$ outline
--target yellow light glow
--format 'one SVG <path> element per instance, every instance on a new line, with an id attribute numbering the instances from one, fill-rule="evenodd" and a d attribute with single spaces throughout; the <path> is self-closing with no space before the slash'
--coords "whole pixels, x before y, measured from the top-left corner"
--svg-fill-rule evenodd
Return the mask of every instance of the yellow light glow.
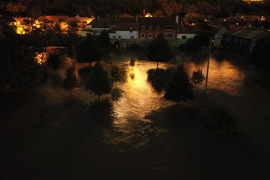
<path id="1" fill-rule="evenodd" d="M 23 27 L 21 26 L 17 26 L 16 33 L 19 34 L 25 34 L 25 31 Z"/>
<path id="2" fill-rule="evenodd" d="M 150 13 L 146 13 L 144 17 L 153 17 Z"/>
<path id="3" fill-rule="evenodd" d="M 46 61 L 46 53 L 44 52 L 40 53 L 36 53 L 35 61 L 39 64 L 41 65 L 45 63 Z"/>

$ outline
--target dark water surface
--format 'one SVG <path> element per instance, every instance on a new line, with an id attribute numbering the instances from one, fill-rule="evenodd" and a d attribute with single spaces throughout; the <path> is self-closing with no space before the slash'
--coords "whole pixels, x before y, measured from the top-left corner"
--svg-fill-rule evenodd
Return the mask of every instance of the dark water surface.
<path id="1" fill-rule="evenodd" d="M 95 97 L 81 87 L 74 90 L 74 99 L 70 98 L 69 93 L 56 86 L 50 78 L 47 83 L 22 95 L 9 95 L 1 98 L 1 123 L 0 174 L 0 179 L 270 179 L 270 145 L 269 141 L 270 133 L 270 97 L 269 90 L 260 86 L 253 81 L 255 73 L 240 63 L 242 57 L 236 54 L 216 54 L 210 59 L 209 80 L 205 91 L 205 80 L 202 85 L 196 86 L 196 101 L 176 104 L 173 102 L 162 99 L 162 94 L 157 94 L 147 81 L 147 71 L 156 67 L 156 63 L 143 60 L 135 54 L 121 53 L 103 59 L 104 66 L 109 69 L 111 60 L 116 65 L 126 68 L 128 77 L 126 83 L 116 85 L 124 91 L 123 96 L 118 102 L 112 102 L 107 95 L 99 103 Z M 211 106 L 222 106 L 236 118 L 239 126 L 239 134 L 218 134 L 210 132 L 199 122 L 200 110 Z M 202 69 L 206 75 L 207 59 L 207 53 L 203 51 L 193 51 L 191 52 L 177 52 L 176 58 L 171 63 L 160 63 L 159 67 L 165 69 L 184 63 L 189 75 L 195 70 Z M 129 65 L 130 58 L 136 58 L 135 67 Z M 64 67 L 57 72 L 63 77 L 65 72 Z M 66 66 L 71 62 L 66 62 L 62 67 Z M 75 65 L 79 68 L 85 65 Z"/>

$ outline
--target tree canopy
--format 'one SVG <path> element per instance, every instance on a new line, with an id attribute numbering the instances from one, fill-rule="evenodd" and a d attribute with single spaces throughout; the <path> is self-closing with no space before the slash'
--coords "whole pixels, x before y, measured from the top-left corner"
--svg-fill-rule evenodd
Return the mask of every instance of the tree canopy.
<path id="1" fill-rule="evenodd" d="M 165 40 L 163 35 L 161 33 L 157 38 L 152 40 L 149 44 L 147 48 L 147 58 L 151 61 L 156 61 L 157 63 L 157 69 L 158 67 L 158 62 L 165 62 L 171 60 L 172 56 L 172 51 L 168 44 L 169 43 Z"/>
<path id="2" fill-rule="evenodd" d="M 102 65 L 98 63 L 92 68 L 90 77 L 87 82 L 86 85 L 86 89 L 98 96 L 99 98 L 104 94 L 109 93 L 111 89 L 111 83 L 107 72 L 104 70 Z"/>
<path id="3" fill-rule="evenodd" d="M 91 62 L 98 61 L 101 59 L 101 55 L 99 47 L 97 42 L 92 35 L 88 35 L 86 39 L 82 41 L 81 42 L 78 46 L 76 54 L 76 58 L 79 63 L 90 63 L 91 65 Z"/>

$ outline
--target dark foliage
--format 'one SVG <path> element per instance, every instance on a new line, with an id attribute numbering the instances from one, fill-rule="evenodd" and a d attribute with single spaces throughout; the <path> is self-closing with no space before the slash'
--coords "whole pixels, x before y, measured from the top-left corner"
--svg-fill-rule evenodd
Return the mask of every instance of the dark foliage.
<path id="1" fill-rule="evenodd" d="M 49 54 L 49 56 L 47 60 L 47 65 L 51 68 L 55 70 L 59 68 L 60 62 L 61 62 L 60 59 L 59 55 L 58 55 L 54 53 L 53 54 Z"/>
<path id="2" fill-rule="evenodd" d="M 111 75 L 113 83 L 114 82 L 126 82 L 127 77 L 126 74 L 126 70 L 124 69 L 122 69 L 116 66 L 113 66 L 111 70 Z"/>
<path id="3" fill-rule="evenodd" d="M 270 35 L 267 35 L 269 36 L 263 38 L 256 42 L 256 44 L 253 49 L 250 55 L 250 57 L 249 59 L 252 64 L 260 66 L 264 66 L 264 67 L 269 69 L 270 61 L 269 62 L 270 54 L 270 50 L 269 52 L 270 46 Z"/>
<path id="4" fill-rule="evenodd" d="M 18 36 L 14 35 L 7 38 L 0 38 L 0 85 L 2 88 L 6 88 L 12 91 L 24 91 L 28 89 L 36 86 L 40 84 L 44 81 L 45 77 L 45 70 L 43 66 L 38 64 L 35 60 L 35 53 L 33 47 L 32 49 L 28 46 L 25 45 L 25 41 Z"/>
<path id="5" fill-rule="evenodd" d="M 92 68 L 91 66 L 86 66 L 81 68 L 78 70 L 78 72 L 79 76 L 84 80 L 86 80 L 90 77 Z"/>
<path id="6" fill-rule="evenodd" d="M 99 61 L 101 58 L 101 53 L 98 44 L 94 38 L 93 36 L 89 35 L 86 39 L 81 42 L 78 46 L 76 54 L 76 58 L 79 63 L 90 63 L 95 61 Z"/>
<path id="7" fill-rule="evenodd" d="M 110 92 L 111 88 L 111 83 L 107 72 L 103 69 L 102 65 L 98 63 L 92 69 L 90 77 L 88 80 L 86 85 L 86 89 L 93 93 L 99 97 L 105 94 Z"/>
<path id="8" fill-rule="evenodd" d="M 75 67 L 68 67 L 66 70 L 66 76 L 64 80 L 63 81 L 62 87 L 66 90 L 70 90 L 71 94 L 72 97 L 72 93 L 73 89 L 79 86 L 79 81 L 74 72 L 75 71 Z"/>
<path id="9" fill-rule="evenodd" d="M 165 93 L 164 98 L 168 100 L 172 100 L 178 102 L 182 101 L 191 100 L 194 98 L 193 93 L 193 87 L 185 70 L 184 66 L 178 66 L 176 70 L 173 72 L 172 73 L 171 78 L 168 83 L 165 89 Z"/>
<path id="10" fill-rule="evenodd" d="M 164 38 L 162 34 L 160 34 L 157 38 L 152 40 L 149 44 L 147 48 L 147 58 L 151 61 L 156 61 L 157 63 L 157 69 L 158 67 L 158 62 L 165 62 L 171 60 L 172 56 L 172 51 L 168 44 L 168 43 Z"/>
<path id="11" fill-rule="evenodd" d="M 109 48 L 111 44 L 110 42 L 110 38 L 107 32 L 106 31 L 102 31 L 100 35 L 97 37 L 97 42 L 98 40 L 99 45 L 101 48 L 105 48 L 105 49 Z"/>
<path id="12" fill-rule="evenodd" d="M 117 101 L 122 97 L 124 92 L 122 92 L 124 91 L 118 88 L 115 88 L 111 90 L 111 94 L 112 98 L 113 101 Z"/>
<path id="13" fill-rule="evenodd" d="M 191 79 L 192 83 L 197 84 L 201 84 L 205 78 L 202 72 L 202 69 L 198 69 L 197 71 L 193 71 L 192 78 Z"/>
<path id="14" fill-rule="evenodd" d="M 152 69 L 148 70 L 147 75 L 148 73 L 148 82 L 150 82 L 152 87 L 159 93 L 160 93 L 164 90 L 167 85 L 169 80 L 170 80 L 171 76 L 171 70 L 166 70 L 158 68 L 159 69 Z"/>
<path id="15" fill-rule="evenodd" d="M 223 109 L 221 107 L 218 107 L 210 109 L 205 113 L 205 117 L 202 120 L 202 122 L 209 130 L 213 132 L 224 133 L 232 133 L 236 132 L 238 128 L 235 118 L 228 113 Z"/>

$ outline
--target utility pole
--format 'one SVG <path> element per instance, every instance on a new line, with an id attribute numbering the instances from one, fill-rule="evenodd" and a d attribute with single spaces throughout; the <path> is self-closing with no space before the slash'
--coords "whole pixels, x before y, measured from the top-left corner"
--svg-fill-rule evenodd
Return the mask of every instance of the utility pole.
<path id="1" fill-rule="evenodd" d="M 209 46 L 209 50 L 208 57 L 207 66 L 206 79 L 205 90 L 207 90 L 208 80 L 209 72 L 210 60 L 212 56 L 212 45 L 214 42 L 214 38 L 210 38 Z"/>

